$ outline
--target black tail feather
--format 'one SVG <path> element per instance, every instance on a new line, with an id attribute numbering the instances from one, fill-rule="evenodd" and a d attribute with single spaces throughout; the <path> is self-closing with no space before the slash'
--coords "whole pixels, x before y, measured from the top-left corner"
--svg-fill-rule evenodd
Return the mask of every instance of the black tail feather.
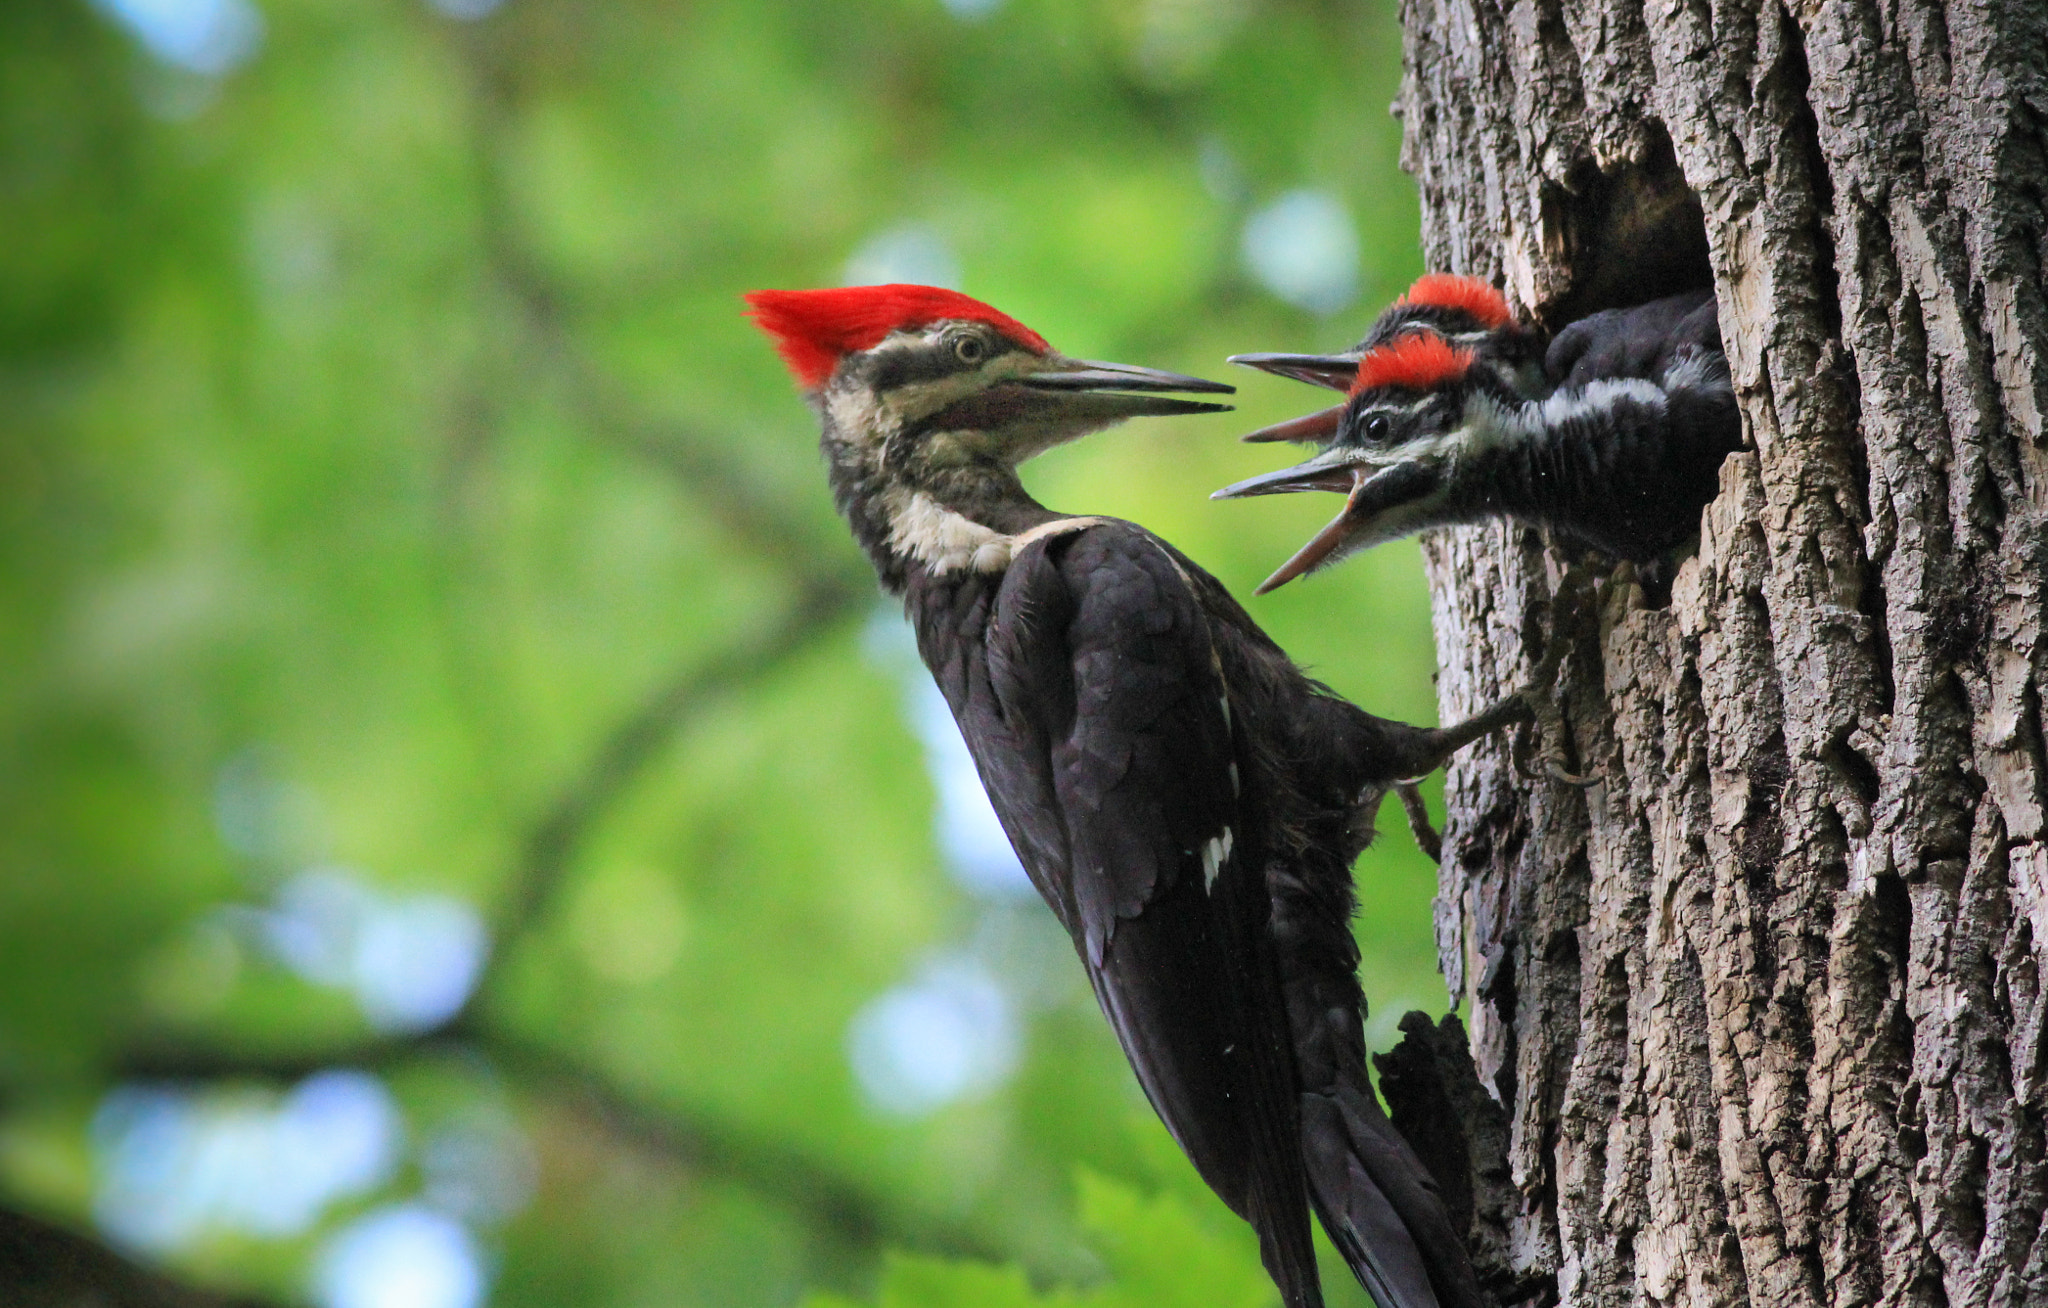
<path id="1" fill-rule="evenodd" d="M 1348 869 L 1333 859 L 1270 867 L 1268 877 L 1274 903 L 1273 936 L 1280 952 L 1300 1090 L 1301 1153 L 1313 1210 L 1354 1274 L 1382 1308 L 1486 1308 L 1468 1254 L 1432 1176 L 1383 1112 L 1368 1078 L 1363 1022 L 1365 1006 L 1356 975 L 1359 954 L 1349 927 L 1353 894 Z M 1360 713 L 1361 731 L 1378 724 Z"/>
<path id="2" fill-rule="evenodd" d="M 1486 1308 L 1474 1271 L 1433 1179 L 1394 1128 L 1370 1090 L 1344 1086 L 1331 1093 L 1310 1093 L 1303 1096 L 1304 1151 L 1316 1213 L 1350 1268 L 1382 1308 Z"/>

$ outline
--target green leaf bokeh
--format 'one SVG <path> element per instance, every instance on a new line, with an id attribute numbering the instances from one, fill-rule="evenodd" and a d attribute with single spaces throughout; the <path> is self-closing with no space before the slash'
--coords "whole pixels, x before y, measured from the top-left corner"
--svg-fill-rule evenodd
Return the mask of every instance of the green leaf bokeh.
<path id="1" fill-rule="evenodd" d="M 1392 0 L 1085 0 L 622 3 L 516 0 L 468 22 L 416 0 L 263 0 L 261 44 L 223 75 L 179 71 L 83 0 L 0 8 L 0 1198 L 89 1230 L 105 1182 L 91 1124 L 116 1085 L 277 1096 L 322 1067 L 368 1070 L 396 1097 L 410 1151 L 390 1175 L 286 1235 L 208 1228 L 151 1254 L 181 1275 L 292 1302 L 314 1299 L 322 1243 L 365 1211 L 426 1193 L 437 1123 L 504 1119 L 528 1171 L 513 1209 L 472 1221 L 498 1305 L 789 1304 L 820 1293 L 887 1305 L 1269 1303 L 1253 1246 L 1164 1141 L 1042 909 L 973 896 L 946 870 L 906 679 L 875 647 L 888 618 L 824 491 L 811 419 L 737 302 L 749 287 L 832 284 L 879 235 L 908 233 L 954 260 L 962 287 L 1023 318 L 1068 352 L 1220 376 L 1232 351 L 1342 346 L 1417 270 L 1414 190 L 1396 168 L 1399 35 Z M 1308 496 L 1217 506 L 1206 492 L 1276 461 L 1232 436 L 1319 402 L 1292 384 L 1242 373 L 1239 414 L 1132 425 L 1049 456 L 1028 475 L 1048 503 L 1145 522 L 1246 593 L 1331 510 Z M 446 1020 L 397 1031 L 266 953 L 258 924 L 298 874 L 337 867 L 381 896 L 448 896 L 480 913 L 492 945 L 475 996 Z M 994 1086 L 917 1115 L 877 1109 L 849 1069 L 848 1026 L 880 994 L 993 939 L 993 962 L 1034 976 L 1015 1069 Z M 1253 604 L 1256 616 L 1315 673 L 1380 714 L 1432 716 L 1429 609 L 1413 547 L 1395 546 Z M 1435 872 L 1398 830 L 1360 860 L 1364 978 L 1381 1047 L 1404 1007 L 1441 1008 L 1428 906 Z M 1362 238 L 1357 294 L 1328 318 L 1287 306 L 1245 269 L 1239 237 L 1251 213 L 1303 186 L 1341 198 Z"/>

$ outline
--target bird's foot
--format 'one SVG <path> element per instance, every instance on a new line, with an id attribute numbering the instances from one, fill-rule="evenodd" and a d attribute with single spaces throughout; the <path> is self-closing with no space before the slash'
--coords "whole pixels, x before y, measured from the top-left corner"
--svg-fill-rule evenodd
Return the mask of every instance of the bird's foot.
<path id="1" fill-rule="evenodd" d="M 1400 800 L 1413 838 L 1432 862 L 1440 862 L 1442 857 L 1442 838 L 1433 825 L 1416 781 L 1412 779 L 1395 782 L 1394 789 Z"/>
<path id="2" fill-rule="evenodd" d="M 1568 786 L 1583 788 L 1605 781 L 1604 771 L 1597 769 L 1585 774 L 1571 772 L 1565 748 L 1569 735 L 1557 692 L 1567 642 L 1553 636 L 1547 643 L 1531 680 L 1512 697 L 1525 708 L 1531 721 L 1531 732 L 1518 738 L 1513 753 L 1515 766 L 1526 776 L 1544 776 Z M 1532 752 L 1539 756 L 1543 772 L 1537 773 L 1529 756 Z"/>
<path id="3" fill-rule="evenodd" d="M 1513 753 L 1515 765 L 1524 775 L 1539 776 L 1530 754 L 1535 754 L 1543 766 L 1540 775 L 1572 787 L 1584 788 L 1606 781 L 1604 772 L 1596 768 L 1591 773 L 1581 774 L 1569 771 L 1569 761 L 1563 745 L 1567 732 L 1562 712 L 1550 687 L 1530 687 L 1520 693 L 1521 701 L 1527 705 L 1533 720 L 1531 732 L 1518 738 Z"/>

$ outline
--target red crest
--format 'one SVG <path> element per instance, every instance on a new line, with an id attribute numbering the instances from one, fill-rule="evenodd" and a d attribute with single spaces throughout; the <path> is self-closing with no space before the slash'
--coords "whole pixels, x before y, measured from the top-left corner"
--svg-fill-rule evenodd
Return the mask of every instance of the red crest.
<path id="1" fill-rule="evenodd" d="M 1474 358 L 1471 351 L 1453 347 L 1442 336 L 1430 331 L 1403 333 L 1393 341 L 1369 352 L 1361 358 L 1350 394 L 1383 388 L 1425 390 L 1462 378 Z"/>
<path id="2" fill-rule="evenodd" d="M 1435 273 L 1418 278 L 1401 302 L 1464 311 L 1488 329 L 1499 328 L 1513 322 L 1513 315 L 1502 293 L 1487 283 L 1475 278 Z"/>
<path id="3" fill-rule="evenodd" d="M 948 289 L 908 284 L 802 290 L 760 290 L 743 296 L 754 321 L 775 340 L 777 349 L 800 384 L 810 389 L 823 385 L 844 355 L 873 347 L 894 331 L 919 328 L 936 321 L 962 319 L 987 323 L 1019 345 L 1041 354 L 1051 349 L 1036 332 L 985 303 Z"/>

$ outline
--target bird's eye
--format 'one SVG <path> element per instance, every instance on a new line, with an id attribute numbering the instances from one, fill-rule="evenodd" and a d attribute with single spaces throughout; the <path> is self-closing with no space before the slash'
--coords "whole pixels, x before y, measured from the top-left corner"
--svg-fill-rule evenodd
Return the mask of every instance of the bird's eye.
<path id="1" fill-rule="evenodd" d="M 964 336 L 955 341 L 954 350 L 956 356 L 962 363 L 970 365 L 978 364 L 988 356 L 988 348 L 986 343 L 976 336 Z"/>
<path id="2" fill-rule="evenodd" d="M 1391 426 L 1389 419 L 1384 414 L 1375 414 L 1367 419 L 1364 429 L 1365 438 L 1372 443 L 1384 442 L 1390 436 Z"/>

